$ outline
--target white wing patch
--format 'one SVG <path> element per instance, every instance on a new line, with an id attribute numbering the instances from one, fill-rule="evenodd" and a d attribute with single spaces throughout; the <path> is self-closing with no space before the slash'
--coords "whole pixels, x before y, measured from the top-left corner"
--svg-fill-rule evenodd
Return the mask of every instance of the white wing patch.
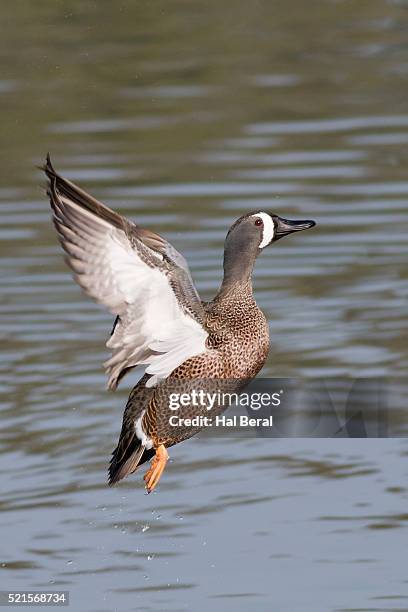
<path id="1" fill-rule="evenodd" d="M 146 383 L 146 387 L 155 386 L 159 380 L 167 377 L 171 372 L 188 359 L 205 351 L 208 334 L 201 325 L 182 311 L 165 275 L 160 270 L 151 268 L 139 259 L 137 276 L 133 265 L 133 273 L 128 280 L 128 286 L 133 281 L 131 301 L 132 307 L 129 313 L 121 318 L 106 346 L 113 349 L 113 356 L 104 364 L 110 376 L 108 386 L 115 381 L 123 368 L 139 364 L 147 365 L 146 372 L 152 376 Z"/>
<path id="2" fill-rule="evenodd" d="M 125 232 L 79 205 L 68 197 L 57 194 L 54 204 L 54 220 L 62 244 L 68 256 L 68 263 L 74 271 L 76 280 L 86 293 L 120 317 L 113 334 L 105 345 L 112 350 L 112 356 L 104 365 L 109 376 L 108 387 L 115 388 L 120 374 L 128 368 L 143 364 L 147 365 L 146 372 L 152 375 L 146 386 L 152 387 L 167 376 L 186 360 L 207 350 L 206 345 L 207 332 L 197 321 L 184 312 L 183 307 L 178 301 L 164 270 L 160 268 L 163 260 L 162 255 L 147 247 L 151 261 L 149 265 L 142 259 L 137 249 L 132 246 Z"/>
<path id="3" fill-rule="evenodd" d="M 262 240 L 259 246 L 260 249 L 262 249 L 270 244 L 274 236 L 274 224 L 273 220 L 269 214 L 265 212 L 260 212 L 253 216 L 260 218 L 263 222 L 263 229 Z"/>

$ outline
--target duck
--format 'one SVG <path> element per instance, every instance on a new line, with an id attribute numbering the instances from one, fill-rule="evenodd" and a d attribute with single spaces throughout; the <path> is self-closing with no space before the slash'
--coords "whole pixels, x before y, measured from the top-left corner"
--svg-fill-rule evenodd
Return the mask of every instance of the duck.
<path id="1" fill-rule="evenodd" d="M 87 295 L 108 309 L 115 317 L 111 333 L 106 343 L 112 354 L 104 364 L 108 380 L 107 389 L 114 390 L 129 371 L 138 366 L 145 367 L 144 374 L 131 391 L 124 411 L 120 435 L 108 466 L 108 484 L 114 485 L 150 461 L 150 465 L 144 477 L 146 492 L 150 493 L 157 487 L 169 457 L 167 449 L 195 435 L 200 427 L 172 427 L 169 423 L 169 393 L 178 385 L 177 390 L 191 388 L 199 381 L 205 381 L 206 388 L 218 386 L 221 380 L 230 388 L 238 389 L 256 376 L 266 362 L 269 350 L 269 324 L 253 296 L 252 273 L 257 257 L 283 238 L 315 226 L 313 220 L 290 220 L 262 210 L 251 211 L 239 217 L 229 229 L 224 243 L 223 280 L 217 293 L 211 302 L 201 300 L 184 257 L 162 236 L 118 214 L 56 171 L 48 153 L 43 169 L 47 178 L 47 192 L 50 202 L 53 222 L 68 265 L 71 269 L 75 280 Z M 195 407 L 190 401 L 177 416 L 195 416 L 206 412 L 206 406 Z M 226 407 L 218 405 L 218 413 Z"/>

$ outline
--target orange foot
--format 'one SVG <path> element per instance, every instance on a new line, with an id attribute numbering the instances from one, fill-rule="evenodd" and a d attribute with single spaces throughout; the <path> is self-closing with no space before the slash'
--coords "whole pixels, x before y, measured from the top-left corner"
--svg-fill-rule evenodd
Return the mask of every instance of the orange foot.
<path id="1" fill-rule="evenodd" d="M 156 487 L 165 468 L 169 456 L 166 449 L 164 445 L 160 445 L 156 450 L 156 454 L 152 460 L 150 469 L 146 473 L 144 476 L 145 486 L 148 493 L 149 493 Z"/>

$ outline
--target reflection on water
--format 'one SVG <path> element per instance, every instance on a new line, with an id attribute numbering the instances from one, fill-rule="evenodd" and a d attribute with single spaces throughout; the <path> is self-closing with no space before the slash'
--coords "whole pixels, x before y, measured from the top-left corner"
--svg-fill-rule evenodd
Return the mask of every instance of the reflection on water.
<path id="1" fill-rule="evenodd" d="M 407 181 L 406 34 L 408 8 L 405 2 L 380 0 L 337 2 L 318 0 L 310 11 L 298 0 L 289 12 L 286 2 L 134 3 L 126 0 L 118 7 L 102 3 L 17 3 L 5 8 L 1 62 L 0 101 L 3 116 L 0 187 L 1 317 L 0 403 L 2 419 L 1 588 L 69 588 L 74 610 L 200 610 L 206 608 L 237 610 L 406 610 L 408 605 L 403 530 L 407 527 L 406 444 L 397 440 L 193 440 L 173 449 L 172 460 L 158 493 L 144 497 L 139 476 L 110 491 L 105 484 L 106 461 L 115 443 L 128 387 L 113 395 L 104 392 L 103 344 L 112 324 L 109 316 L 81 295 L 65 268 L 49 217 L 40 174 L 35 168 L 50 149 L 57 167 L 117 209 L 166 236 L 186 255 L 203 298 L 213 295 L 220 280 L 223 237 L 232 220 L 249 209 L 266 209 L 288 217 L 317 219 L 315 232 L 281 242 L 258 260 L 255 281 L 257 299 L 271 322 L 273 348 L 263 376 L 346 377 L 385 377 L 390 385 L 389 413 L 395 432 L 406 433 L 406 334 Z"/>

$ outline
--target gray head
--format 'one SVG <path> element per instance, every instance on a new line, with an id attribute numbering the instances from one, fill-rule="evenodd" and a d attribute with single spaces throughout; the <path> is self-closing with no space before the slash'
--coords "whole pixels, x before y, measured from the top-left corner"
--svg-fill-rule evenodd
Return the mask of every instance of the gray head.
<path id="1" fill-rule="evenodd" d="M 290 220 L 282 218 L 275 214 L 259 211 L 255 211 L 242 216 L 233 224 L 228 233 L 225 241 L 224 262 L 224 284 L 248 279 L 251 275 L 254 262 L 263 249 L 273 244 L 282 238 L 296 232 L 311 228 L 317 224 L 311 220 Z"/>

